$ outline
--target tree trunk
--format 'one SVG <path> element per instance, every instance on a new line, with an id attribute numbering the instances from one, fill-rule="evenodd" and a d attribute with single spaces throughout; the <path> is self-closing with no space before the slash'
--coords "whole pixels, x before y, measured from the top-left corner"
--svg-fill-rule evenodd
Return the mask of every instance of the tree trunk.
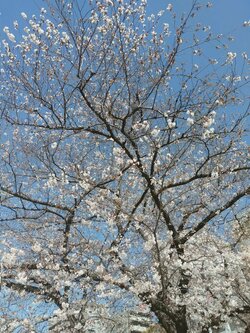
<path id="1" fill-rule="evenodd" d="M 246 328 L 245 333 L 250 333 L 250 322 Z"/>
<path id="2" fill-rule="evenodd" d="M 186 320 L 186 318 L 184 318 L 175 323 L 176 331 L 176 333 L 186 333 L 188 332 L 188 328 Z"/>
<path id="3" fill-rule="evenodd" d="M 158 300 L 155 300 L 151 301 L 151 308 L 152 310 L 155 314 L 158 319 L 160 325 L 164 328 L 167 333 L 176 333 L 174 322 L 174 315 L 171 313 L 169 312 L 168 314 L 166 305 L 162 302 Z"/>
<path id="4" fill-rule="evenodd" d="M 157 317 L 161 326 L 165 329 L 167 333 L 187 333 L 188 331 L 188 327 L 186 319 L 186 308 L 184 305 L 183 307 L 178 309 L 178 312 L 174 313 L 165 306 L 163 302 L 157 301 L 153 305 L 151 302 L 151 308 Z"/>

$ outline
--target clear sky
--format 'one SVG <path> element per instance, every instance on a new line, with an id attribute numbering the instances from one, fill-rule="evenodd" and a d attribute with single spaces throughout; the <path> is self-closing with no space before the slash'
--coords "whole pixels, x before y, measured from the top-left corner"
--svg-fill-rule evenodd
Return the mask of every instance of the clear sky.
<path id="1" fill-rule="evenodd" d="M 214 32 L 230 34 L 234 35 L 236 39 L 233 45 L 233 51 L 239 53 L 243 51 L 250 53 L 250 28 L 242 28 L 242 22 L 250 20 L 250 0 L 209 0 L 214 3 L 212 9 L 201 12 L 200 21 L 205 24 L 212 26 Z M 12 26 L 13 21 L 20 18 L 20 12 L 24 11 L 28 14 L 34 14 L 38 12 L 40 7 L 45 6 L 45 0 L 0 0 L 0 39 L 5 38 L 2 30 L 4 26 Z M 171 2 L 178 13 L 185 11 L 189 7 L 193 0 L 148 0 L 150 10 L 154 11 L 166 7 L 169 2 Z"/>

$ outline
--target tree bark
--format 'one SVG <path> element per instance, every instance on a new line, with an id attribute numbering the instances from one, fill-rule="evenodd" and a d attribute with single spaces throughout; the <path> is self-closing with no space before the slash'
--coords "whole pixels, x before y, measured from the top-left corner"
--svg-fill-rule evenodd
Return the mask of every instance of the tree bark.
<path id="1" fill-rule="evenodd" d="M 162 302 L 158 301 L 154 301 L 153 304 L 151 302 L 151 308 L 157 317 L 161 326 L 165 329 L 167 333 L 187 333 L 188 331 L 188 326 L 186 318 L 186 307 L 184 306 L 178 309 L 175 313 L 168 309 L 166 305 Z"/>
<path id="2" fill-rule="evenodd" d="M 187 323 L 185 318 L 184 318 L 180 320 L 179 320 L 175 323 L 176 329 L 176 333 L 186 333 L 188 332 L 188 328 Z"/>

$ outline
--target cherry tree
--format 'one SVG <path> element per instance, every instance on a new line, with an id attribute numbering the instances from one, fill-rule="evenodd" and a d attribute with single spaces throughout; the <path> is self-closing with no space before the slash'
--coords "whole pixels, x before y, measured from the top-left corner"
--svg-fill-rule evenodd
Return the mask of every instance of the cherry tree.
<path id="1" fill-rule="evenodd" d="M 177 14 L 172 4 L 155 14 L 150 13 L 145 0 L 110 0 L 90 1 L 84 5 L 81 1 L 51 0 L 38 14 L 30 17 L 21 12 L 22 19 L 13 26 L 3 28 L 6 36 L 2 43 L 1 93 L 0 97 L 1 117 L 1 238 L 1 324 L 5 331 L 42 332 L 49 328 L 52 332 L 84 332 L 87 324 L 86 314 L 88 307 L 102 304 L 109 315 L 101 313 L 97 316 L 109 324 L 112 313 L 145 306 L 167 333 L 205 332 L 233 319 L 241 324 L 243 333 L 247 326 L 244 315 L 250 312 L 249 271 L 245 269 L 244 255 L 235 245 L 234 216 L 246 207 L 249 193 L 246 134 L 248 110 L 247 77 L 244 73 L 250 62 L 246 53 L 238 56 L 230 46 L 230 38 L 214 34 L 209 26 L 200 24 L 197 18 L 201 10 L 208 10 L 213 4 L 190 1 L 190 9 L 183 14 Z"/>

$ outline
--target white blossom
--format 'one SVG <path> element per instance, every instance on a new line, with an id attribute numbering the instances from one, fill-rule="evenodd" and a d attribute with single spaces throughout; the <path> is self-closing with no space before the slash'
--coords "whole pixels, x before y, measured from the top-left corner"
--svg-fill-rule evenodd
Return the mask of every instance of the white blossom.
<path id="1" fill-rule="evenodd" d="M 244 21 L 243 24 L 244 27 L 250 27 L 250 20 L 246 21 Z"/>
<path id="2" fill-rule="evenodd" d="M 19 26 L 17 21 L 15 20 L 13 23 L 15 29 L 17 30 Z"/>
<path id="3" fill-rule="evenodd" d="M 194 124 L 194 119 L 189 117 L 188 119 L 187 117 L 187 123 L 190 127 L 191 126 Z"/>
<path id="4" fill-rule="evenodd" d="M 210 58 L 209 60 L 210 64 L 217 65 L 215 64 L 219 64 L 218 63 L 217 59 L 214 59 Z"/>
<path id="5" fill-rule="evenodd" d="M 248 58 L 248 56 L 246 52 L 243 52 L 242 55 L 243 59 L 247 60 Z"/>
<path id="6" fill-rule="evenodd" d="M 21 13 L 22 18 L 26 20 L 27 18 L 27 17 L 26 13 L 22 12 Z"/>
<path id="7" fill-rule="evenodd" d="M 166 8 L 166 10 L 171 11 L 173 10 L 173 5 L 170 3 L 169 3 Z"/>
<path id="8" fill-rule="evenodd" d="M 232 63 L 235 58 L 236 58 L 237 54 L 233 52 L 228 52 L 227 55 L 226 64 L 228 64 Z"/>
<path id="9" fill-rule="evenodd" d="M 176 127 L 176 122 L 171 120 L 172 119 L 168 119 L 167 122 L 169 128 L 172 129 Z"/>

